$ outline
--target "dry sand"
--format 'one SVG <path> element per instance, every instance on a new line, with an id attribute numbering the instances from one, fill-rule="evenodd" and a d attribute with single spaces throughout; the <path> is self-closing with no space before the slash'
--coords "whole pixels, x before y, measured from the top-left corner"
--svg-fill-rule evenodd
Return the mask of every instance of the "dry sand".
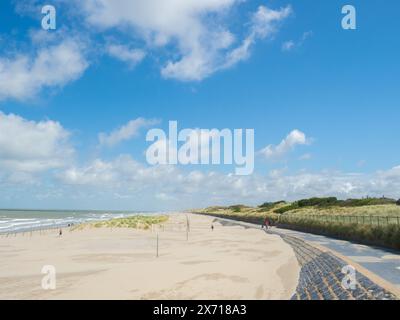
<path id="1" fill-rule="evenodd" d="M 82 231 L 73 231 L 65 230 L 61 239 L 54 230 L 41 235 L 37 232 L 14 237 L 0 237 L 0 299 L 228 299 L 289 299 L 295 291 L 299 275 L 299 267 L 292 249 L 277 236 L 267 234 L 261 230 L 247 229 L 237 226 L 224 226 L 215 222 L 215 231 L 211 231 L 212 218 L 189 215 L 191 229 L 188 242 L 186 238 L 186 215 L 176 214 L 171 217 L 163 229 L 159 230 L 159 257 L 156 259 L 156 231 L 144 231 L 129 229 L 86 229 Z M 41 272 L 43 265 L 54 265 L 57 272 L 57 290 L 42 290 L 41 285 L 43 276 Z"/>

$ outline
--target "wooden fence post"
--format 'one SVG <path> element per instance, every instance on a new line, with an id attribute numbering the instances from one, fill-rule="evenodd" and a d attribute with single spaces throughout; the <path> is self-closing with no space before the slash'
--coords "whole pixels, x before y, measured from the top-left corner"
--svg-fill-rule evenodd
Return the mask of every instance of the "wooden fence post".
<path id="1" fill-rule="evenodd" d="M 159 255 L 159 234 L 157 231 L 157 235 L 156 248 L 156 256 L 158 259 Z"/>

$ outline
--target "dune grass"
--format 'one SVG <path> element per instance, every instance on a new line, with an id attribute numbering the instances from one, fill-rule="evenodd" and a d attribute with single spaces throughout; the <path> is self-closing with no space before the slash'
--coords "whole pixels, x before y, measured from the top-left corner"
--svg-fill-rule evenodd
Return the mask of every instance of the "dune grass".
<path id="1" fill-rule="evenodd" d="M 249 207 L 237 205 L 233 207 L 212 207 L 196 211 L 196 213 L 259 224 L 260 226 L 267 216 L 277 226 L 296 230 L 325 235 L 371 245 L 377 245 L 400 250 L 400 206 L 394 202 L 387 199 L 354 199 L 343 201 L 336 201 L 332 198 L 326 198 L 319 202 L 317 197 L 300 202 L 307 205 L 302 207 L 297 203 L 278 202 L 274 203 L 266 203 L 258 207 Z"/>
<path id="2" fill-rule="evenodd" d="M 341 215 L 364 216 L 400 216 L 400 206 L 396 205 L 367 205 L 369 206 L 353 207 L 330 207 L 324 208 L 308 207 L 287 211 L 287 214 L 296 215 L 296 214 L 305 215 Z"/>
<path id="3" fill-rule="evenodd" d="M 137 229 L 148 230 L 152 225 L 156 225 L 164 223 L 168 221 L 169 217 L 165 215 L 155 216 L 151 216 L 138 215 L 130 217 L 120 218 L 104 221 L 91 222 L 82 224 L 75 227 L 73 230 L 79 230 L 87 228 L 132 228 Z"/>
<path id="4" fill-rule="evenodd" d="M 400 225 L 394 224 L 371 225 L 354 223 L 334 222 L 309 219 L 309 217 L 299 215 L 296 217 L 292 216 L 288 217 L 283 216 L 279 218 L 278 226 L 305 232 L 326 235 L 340 239 L 347 240 L 370 245 L 375 245 L 400 250 Z"/>

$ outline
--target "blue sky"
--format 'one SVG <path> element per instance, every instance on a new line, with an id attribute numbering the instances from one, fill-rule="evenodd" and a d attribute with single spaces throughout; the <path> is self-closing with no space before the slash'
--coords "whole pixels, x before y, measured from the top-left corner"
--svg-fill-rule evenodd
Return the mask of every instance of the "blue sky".
<path id="1" fill-rule="evenodd" d="M 399 4 L 396 0 L 349 1 L 357 10 L 357 30 L 341 29 L 342 8 L 348 1 L 303 1 L 209 0 L 200 5 L 194 1 L 183 2 L 175 10 L 159 9 L 166 14 L 157 13 L 157 1 L 121 1 L 133 11 L 113 10 L 116 2 L 101 0 L 105 7 L 94 9 L 91 1 L 46 1 L 57 8 L 57 31 L 41 31 L 41 2 L 33 1 L 1 1 L 0 10 L 0 120 L 0 207 L 166 210 L 241 202 L 255 204 L 266 201 L 332 194 L 341 197 L 376 195 L 400 197 L 399 124 L 400 113 L 399 80 L 400 69 Z M 294 130 L 302 131 L 309 143 L 296 143 L 276 160 L 257 155 L 254 174 L 249 177 L 234 177 L 226 166 L 156 168 L 148 166 L 144 155 L 149 143 L 145 142 L 146 126 L 139 128 L 135 136 L 111 148 L 99 147 L 98 133 L 110 133 L 138 118 L 160 120 L 159 128 L 167 129 L 169 120 L 177 120 L 180 128 L 255 128 L 255 150 L 278 145 Z M 251 36 L 252 43 L 242 58 L 229 63 L 230 54 Z M 56 123 L 58 127 L 43 134 L 50 140 L 42 144 L 33 138 L 41 126 L 50 127 Z M 255 20 L 256 13 L 276 13 L 277 19 Z M 27 152 L 24 143 L 27 136 L 32 137 L 31 145 L 39 145 L 35 152 Z M 132 10 L 144 3 L 145 20 Z M 58 52 L 47 59 L 39 56 L 46 52 Z M 26 129 L 27 135 L 11 135 L 14 129 L 19 132 Z M 284 49 L 285 43 L 293 43 L 289 51 Z M 45 145 L 42 153 L 36 151 Z M 54 70 L 42 73 L 42 69 Z"/>

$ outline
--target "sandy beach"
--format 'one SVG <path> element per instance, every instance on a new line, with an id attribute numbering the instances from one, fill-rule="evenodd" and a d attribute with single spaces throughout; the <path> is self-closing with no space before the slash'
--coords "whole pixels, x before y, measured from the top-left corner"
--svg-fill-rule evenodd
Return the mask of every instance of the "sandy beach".
<path id="1" fill-rule="evenodd" d="M 225 299 L 229 300 L 254 299 L 289 299 L 295 291 L 298 281 L 300 269 L 292 249 L 277 236 L 267 234 L 261 230 L 247 229 L 237 226 L 224 226 L 214 222 L 215 230 L 211 231 L 212 218 L 193 215 L 189 215 L 190 231 L 188 241 L 186 230 L 186 214 L 174 214 L 164 226 L 155 230 L 116 229 L 96 228 L 72 231 L 65 229 L 62 238 L 54 230 L 43 234 L 38 232 L 0 238 L 0 299 Z M 53 265 L 56 270 L 56 290 L 44 290 L 41 286 L 42 279 L 45 275 L 40 272 L 45 265 Z M 159 258 L 156 257 L 157 251 L 157 232 L 159 237 Z"/>

